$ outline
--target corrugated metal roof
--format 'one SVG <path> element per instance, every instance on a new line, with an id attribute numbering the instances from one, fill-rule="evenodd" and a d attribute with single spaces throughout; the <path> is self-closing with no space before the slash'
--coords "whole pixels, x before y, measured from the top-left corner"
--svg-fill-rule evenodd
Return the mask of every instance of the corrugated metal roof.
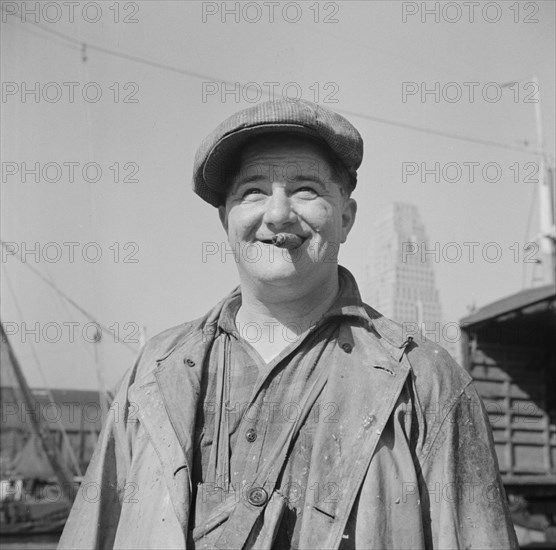
<path id="1" fill-rule="evenodd" d="M 528 289 L 514 294 L 484 306 L 476 311 L 460 320 L 460 325 L 467 326 L 495 318 L 513 311 L 519 310 L 544 301 L 552 301 L 556 300 L 556 287 L 553 285 L 546 285 L 546 286 Z"/>

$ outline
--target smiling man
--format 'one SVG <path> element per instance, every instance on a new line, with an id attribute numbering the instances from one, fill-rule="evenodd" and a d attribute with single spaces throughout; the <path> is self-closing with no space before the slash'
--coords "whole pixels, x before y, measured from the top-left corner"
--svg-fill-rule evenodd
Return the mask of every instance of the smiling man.
<path id="1" fill-rule="evenodd" d="M 338 253 L 356 219 L 356 202 L 351 197 L 364 150 L 360 134 L 346 119 L 311 102 L 286 100 L 265 103 L 233 115 L 204 140 L 196 156 L 193 181 L 196 194 L 216 207 L 234 253 L 241 284 L 202 318 L 173 328 L 150 340 L 120 388 L 60 543 L 61 548 L 375 549 L 517 548 L 484 409 L 467 373 L 436 343 L 407 339 L 401 327 L 362 302 L 353 276 L 338 264 Z"/>
<path id="2" fill-rule="evenodd" d="M 260 328 L 261 338 L 251 338 L 250 343 L 267 363 L 325 314 L 337 296 L 339 287 L 337 260 L 339 245 L 345 241 L 355 219 L 356 203 L 350 197 L 350 183 L 344 173 L 336 175 L 332 154 L 322 143 L 292 134 L 277 134 L 253 138 L 244 146 L 239 156 L 237 173 L 233 174 L 224 204 L 219 207 L 220 218 L 236 255 L 242 291 L 242 302 L 236 316 L 236 323 L 239 327 L 254 323 Z M 249 251 L 259 246 L 262 250 Z"/>

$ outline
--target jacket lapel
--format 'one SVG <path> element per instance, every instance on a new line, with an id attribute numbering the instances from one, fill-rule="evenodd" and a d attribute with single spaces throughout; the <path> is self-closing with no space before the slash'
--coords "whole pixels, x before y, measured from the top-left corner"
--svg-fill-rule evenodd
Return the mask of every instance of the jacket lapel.
<path id="1" fill-rule="evenodd" d="M 203 334 L 198 330 L 157 360 L 157 366 L 136 382 L 130 389 L 130 400 L 138 405 L 138 419 L 144 427 L 162 463 L 166 485 L 177 516 L 184 529 L 187 524 L 187 512 L 191 490 L 191 467 L 193 455 L 193 439 L 196 412 L 200 390 L 200 383 L 204 358 L 212 339 L 203 338 Z"/>
<path id="2" fill-rule="evenodd" d="M 345 330 L 341 331 L 338 343 L 331 359 L 331 369 L 327 386 L 321 402 L 326 406 L 332 402 L 337 411 L 337 421 L 320 423 L 313 447 L 305 508 L 300 536 L 300 548 L 314 548 L 318 547 L 335 548 L 339 545 L 345 526 L 378 442 L 404 385 L 409 369 L 404 363 L 400 363 L 383 347 L 375 334 L 364 329 L 348 327 L 348 336 Z M 325 541 L 322 537 L 323 532 L 328 533 Z"/>

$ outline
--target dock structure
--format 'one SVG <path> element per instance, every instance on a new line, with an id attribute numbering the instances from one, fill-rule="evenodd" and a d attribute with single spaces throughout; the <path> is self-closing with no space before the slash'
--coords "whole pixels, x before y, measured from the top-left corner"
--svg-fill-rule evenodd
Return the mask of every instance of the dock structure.
<path id="1" fill-rule="evenodd" d="M 556 349 L 554 345 L 556 330 L 556 287 L 552 284 L 522 291 L 482 307 L 461 320 L 463 364 L 472 376 L 489 416 L 502 478 L 511 506 L 518 536 L 526 542 L 556 542 L 556 533 L 552 518 L 556 508 L 556 381 Z"/>
<path id="2" fill-rule="evenodd" d="M 62 455 L 68 454 L 60 424 L 63 426 L 75 457 L 82 472 L 86 470 L 91 458 L 104 420 L 98 392 L 85 390 L 63 389 L 44 390 L 40 389 L 31 389 L 38 411 L 31 411 L 19 397 L 17 388 L 1 386 L 0 393 L 2 403 L 1 414 L 0 446 L 2 457 L 2 463 L 6 464 L 19 453 L 18 471 L 24 470 L 27 475 L 31 476 L 39 474 L 45 478 L 51 473 L 47 461 L 43 459 L 40 447 L 30 442 L 29 415 L 37 413 L 43 423 L 51 434 Z M 26 445 L 29 452 L 21 452 Z"/>

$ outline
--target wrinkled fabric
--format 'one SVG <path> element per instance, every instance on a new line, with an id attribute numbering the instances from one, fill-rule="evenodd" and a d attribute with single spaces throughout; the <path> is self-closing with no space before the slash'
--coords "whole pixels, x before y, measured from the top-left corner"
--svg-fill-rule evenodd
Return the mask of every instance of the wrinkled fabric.
<path id="1" fill-rule="evenodd" d="M 312 488 L 311 498 L 306 498 L 299 538 L 299 549 L 377 549 L 518 548 L 500 478 L 492 437 L 485 410 L 468 374 L 439 346 L 423 338 L 408 343 L 401 327 L 360 302 L 355 283 L 348 272 L 340 268 L 342 275 L 352 281 L 353 293 L 345 297 L 342 313 L 364 309 L 367 320 L 342 324 L 329 366 L 328 379 L 321 396 L 322 402 L 335 404 L 335 422 L 320 422 L 315 429 L 307 487 Z M 195 422 L 205 361 L 216 333 L 222 302 L 203 318 L 168 330 L 150 340 L 120 386 L 60 542 L 59 548 L 185 548 L 192 494 L 191 475 Z M 256 526 L 248 533 L 233 521 L 213 547 L 270 549 L 276 534 L 265 525 L 280 525 L 278 519 L 284 512 L 284 501 L 276 491 L 265 506 L 257 507 L 242 498 L 229 512 Z"/>

